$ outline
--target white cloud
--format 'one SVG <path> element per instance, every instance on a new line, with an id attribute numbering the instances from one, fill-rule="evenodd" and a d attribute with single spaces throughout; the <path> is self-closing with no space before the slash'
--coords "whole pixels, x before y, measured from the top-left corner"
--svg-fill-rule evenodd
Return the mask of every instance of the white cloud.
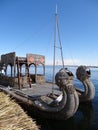
<path id="1" fill-rule="evenodd" d="M 74 59 L 64 59 L 64 64 L 67 65 L 76 65 L 80 64 L 80 61 L 77 59 L 72 60 Z"/>
<path id="2" fill-rule="evenodd" d="M 77 59 L 71 60 L 73 59 L 64 59 L 64 65 L 78 65 L 79 64 L 80 66 L 80 61 Z M 46 65 L 53 65 L 53 61 L 49 60 L 47 60 L 46 63 Z M 59 61 L 56 61 L 56 65 L 62 65 L 62 61 L 61 60 L 57 60 Z"/>

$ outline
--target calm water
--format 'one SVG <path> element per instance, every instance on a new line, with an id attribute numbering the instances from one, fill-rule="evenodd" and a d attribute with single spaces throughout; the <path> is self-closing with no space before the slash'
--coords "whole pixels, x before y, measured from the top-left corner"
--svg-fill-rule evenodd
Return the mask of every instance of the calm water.
<path id="1" fill-rule="evenodd" d="M 98 71 L 97 67 L 95 70 L 95 68 L 91 68 L 91 79 L 95 87 L 96 92 L 94 100 L 90 103 L 88 103 L 81 105 L 73 117 L 67 120 L 61 121 L 52 120 L 42 119 L 41 118 L 39 119 L 35 118 L 35 119 L 37 122 L 37 124 L 41 126 L 40 130 L 98 130 Z M 82 83 L 76 79 L 75 72 L 76 72 L 76 68 L 74 67 L 69 67 L 68 69 L 72 71 L 74 75 L 74 84 L 81 88 L 83 88 Z M 50 66 L 46 66 L 46 80 L 51 81 L 52 79 L 52 67 Z M 60 66 L 58 67 L 56 67 L 56 72 L 61 68 Z"/>

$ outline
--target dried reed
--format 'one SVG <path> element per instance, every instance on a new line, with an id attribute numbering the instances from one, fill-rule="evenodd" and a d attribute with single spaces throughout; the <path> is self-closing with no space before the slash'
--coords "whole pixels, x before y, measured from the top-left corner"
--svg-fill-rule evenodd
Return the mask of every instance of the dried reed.
<path id="1" fill-rule="evenodd" d="M 37 130 L 39 129 L 38 126 L 37 126 L 35 121 L 34 121 L 28 116 L 27 115 L 20 106 L 16 103 L 15 102 L 15 101 L 10 99 L 10 97 L 2 92 L 0 92 L 0 130 Z"/>

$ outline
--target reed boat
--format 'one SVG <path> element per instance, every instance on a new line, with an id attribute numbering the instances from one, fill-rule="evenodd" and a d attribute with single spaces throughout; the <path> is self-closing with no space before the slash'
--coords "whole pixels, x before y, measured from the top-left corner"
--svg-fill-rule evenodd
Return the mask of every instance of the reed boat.
<path id="1" fill-rule="evenodd" d="M 74 84 L 74 76 L 72 72 L 66 68 L 63 68 L 58 71 L 55 75 L 55 83 L 52 83 L 46 82 L 45 77 L 45 57 L 41 55 L 29 54 L 26 55 L 26 57 L 17 57 L 15 52 L 14 52 L 2 55 L 1 56 L 1 62 L 0 67 L 1 71 L 0 78 L 0 91 L 2 91 L 9 95 L 13 98 L 19 103 L 27 107 L 34 112 L 35 115 L 40 116 L 46 118 L 60 120 L 64 120 L 69 118 L 73 116 L 77 110 L 80 102 L 84 102 L 91 101 L 94 97 L 95 91 L 93 83 L 89 79 L 91 75 L 89 68 L 85 66 L 79 66 L 77 69 L 76 74 L 79 80 L 84 84 L 85 90 L 85 91 L 78 89 Z M 43 70 L 43 74 L 38 74 L 37 72 L 37 68 L 39 64 L 42 65 Z M 29 70 L 32 63 L 34 66 L 35 70 L 36 74 L 31 74 Z M 7 75 L 9 64 L 10 66 L 10 75 Z M 22 70 L 24 67 L 25 71 L 25 75 Z M 2 72 L 3 69 L 3 74 Z"/>
<path id="2" fill-rule="evenodd" d="M 2 55 L 1 56 L 1 66 L 0 68 L 4 70 L 4 73 L 1 73 L 0 78 L 0 91 L 2 91 L 8 94 L 18 102 L 28 107 L 38 116 L 51 119 L 64 120 L 69 118 L 74 115 L 78 108 L 79 104 L 79 98 L 77 93 L 74 87 L 73 86 L 73 75 L 70 75 L 69 71 L 65 72 L 65 80 L 66 78 L 70 80 L 70 82 L 66 84 L 63 84 L 62 91 L 58 85 L 58 83 L 48 83 L 45 80 L 45 64 L 44 66 L 45 61 L 45 57 L 41 55 L 39 55 L 27 54 L 25 58 L 21 57 L 17 57 L 15 52 L 14 52 L 6 54 Z M 37 71 L 36 71 L 39 64 L 41 64 L 43 69 L 43 74 L 41 75 L 37 74 Z M 30 74 L 29 69 L 32 64 L 34 65 L 36 73 L 34 75 Z M 10 66 L 10 76 L 7 75 L 7 71 L 9 64 Z M 59 76 L 58 78 L 56 75 L 56 82 L 59 80 L 62 82 L 62 81 Z M 25 68 L 25 74 L 22 73 L 22 67 Z M 69 88 L 70 86 L 70 90 Z M 54 87 L 54 91 L 53 89 Z"/>

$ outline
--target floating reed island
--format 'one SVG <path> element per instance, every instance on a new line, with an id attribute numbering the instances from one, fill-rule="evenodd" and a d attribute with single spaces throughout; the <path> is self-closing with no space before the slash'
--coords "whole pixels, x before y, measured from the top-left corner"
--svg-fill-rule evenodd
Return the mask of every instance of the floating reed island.
<path id="1" fill-rule="evenodd" d="M 2 92 L 0 92 L 0 130 L 39 130 L 38 126 L 37 126 L 35 121 L 34 121 L 28 116 L 27 115 L 20 106 L 16 103 L 15 102 L 15 101 L 10 99 L 10 97 Z"/>

